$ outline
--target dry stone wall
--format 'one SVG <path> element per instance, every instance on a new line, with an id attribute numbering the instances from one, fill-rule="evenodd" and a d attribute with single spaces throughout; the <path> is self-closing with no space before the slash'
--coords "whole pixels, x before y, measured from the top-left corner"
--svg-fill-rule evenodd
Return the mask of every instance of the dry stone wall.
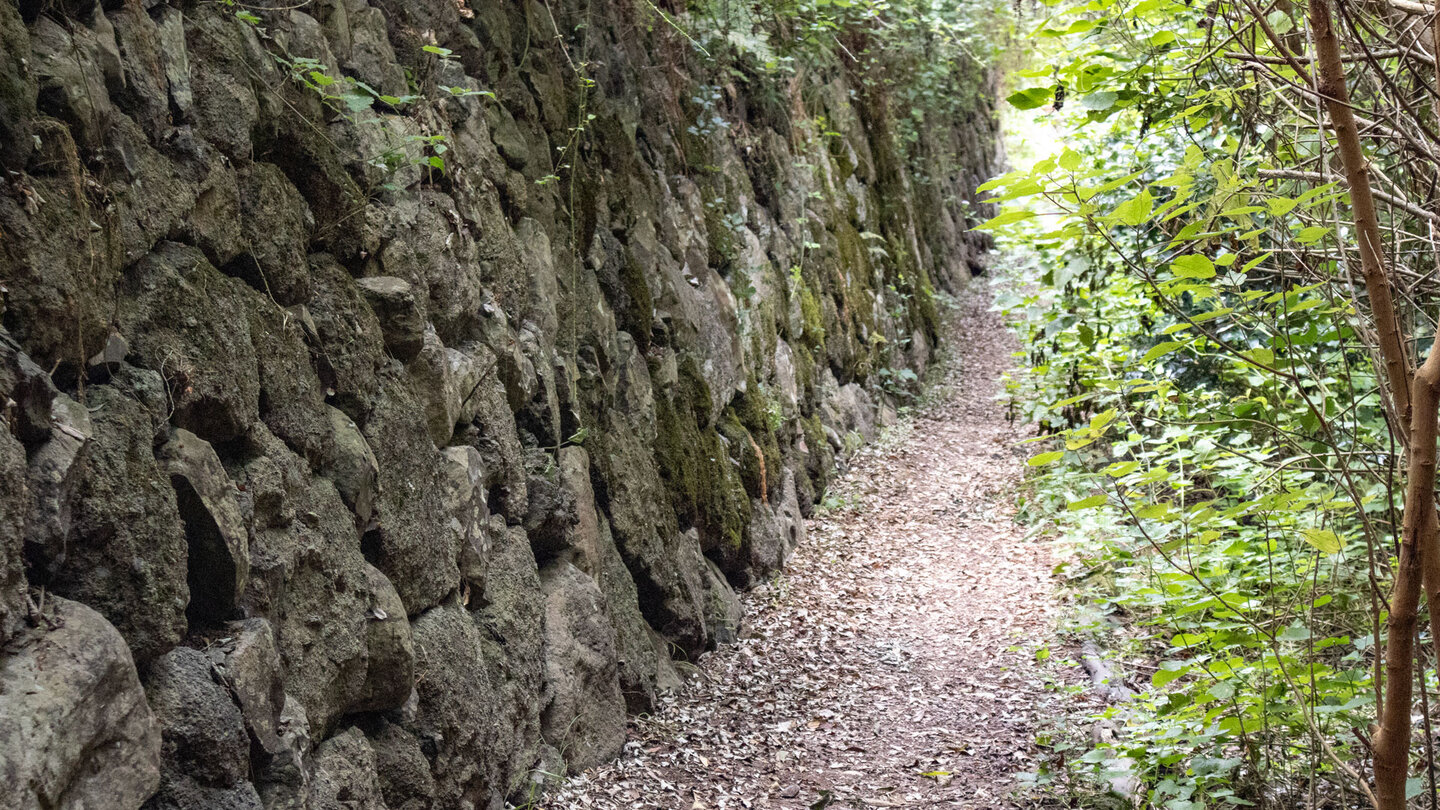
<path id="1" fill-rule="evenodd" d="M 881 369 L 924 371 L 936 334 L 931 292 L 965 280 L 984 245 L 966 233 L 969 189 L 993 167 L 995 130 L 985 74 L 956 69 L 957 89 L 976 101 L 902 149 L 885 84 L 844 65 L 774 79 L 741 54 L 707 60 L 647 2 L 376 0 L 246 3 L 128 0 L 0 0 L 0 646 L 0 806 L 18 808 L 496 808 L 531 791 L 532 775 L 584 768 L 618 753 L 627 712 L 645 711 L 678 680 L 673 663 L 735 638 L 742 620 L 734 593 L 780 568 L 836 461 L 890 415 Z"/>

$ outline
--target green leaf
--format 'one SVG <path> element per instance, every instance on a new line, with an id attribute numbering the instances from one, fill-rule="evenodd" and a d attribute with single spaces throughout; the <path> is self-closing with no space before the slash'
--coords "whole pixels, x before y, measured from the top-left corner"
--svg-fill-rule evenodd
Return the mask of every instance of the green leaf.
<path id="1" fill-rule="evenodd" d="M 1108 497 L 1104 494 L 1097 494 L 1077 501 L 1071 502 L 1067 505 L 1067 510 L 1072 512 L 1099 507 L 1108 503 Z"/>
<path id="2" fill-rule="evenodd" d="M 1303 641 L 1312 638 L 1312 633 L 1310 629 L 1302 624 L 1296 623 L 1288 627 L 1279 634 L 1280 640 L 1293 641 Z"/>
<path id="3" fill-rule="evenodd" d="M 1027 460 L 1027 465 L 1034 467 L 1049 465 L 1063 458 L 1065 451 L 1052 451 L 1035 455 Z"/>
<path id="4" fill-rule="evenodd" d="M 1271 252 L 1266 252 L 1260 256 L 1247 262 L 1241 269 L 1241 273 L 1247 273 L 1259 265 L 1274 254 Z"/>
<path id="5" fill-rule="evenodd" d="M 1207 279 L 1215 276 L 1216 270 L 1212 261 L 1204 256 L 1192 254 L 1175 257 L 1171 263 L 1171 269 L 1176 277 L 1183 278 Z"/>
<path id="6" fill-rule="evenodd" d="M 1097 111 L 1103 111 L 1112 108 L 1115 104 L 1118 98 L 1118 94 L 1113 91 L 1101 91 L 1084 96 L 1081 100 L 1081 106 L 1088 110 Z"/>
<path id="7" fill-rule="evenodd" d="M 1007 97 L 1007 102 L 1017 109 L 1022 110 L 1037 109 L 1051 102 L 1052 94 L 1051 88 L 1032 88 L 1014 93 Z"/>
<path id="8" fill-rule="evenodd" d="M 1324 554 L 1331 555 L 1339 553 L 1343 544 L 1334 531 L 1315 529 L 1302 529 L 1301 533 L 1305 541 L 1320 551 Z"/>
<path id="9" fill-rule="evenodd" d="M 1319 198 L 1324 194 L 1335 189 L 1338 185 L 1338 180 L 1324 185 L 1313 188 L 1303 193 L 1297 198 L 1297 202 L 1307 207 L 1311 207 L 1322 202 Z"/>
<path id="10" fill-rule="evenodd" d="M 1147 188 L 1138 195 L 1117 206 L 1111 216 L 1122 224 L 1130 226 L 1138 226 L 1147 221 L 1153 212 L 1154 202 L 1153 196 Z"/>
<path id="11" fill-rule="evenodd" d="M 350 112 L 359 112 L 368 109 L 373 105 L 374 99 L 370 96 L 354 93 L 347 93 L 339 96 Z"/>
<path id="12" fill-rule="evenodd" d="M 1240 352 L 1243 357 L 1255 364 L 1264 367 L 1273 367 L 1275 360 L 1274 352 L 1267 348 L 1256 348 Z"/>
<path id="13" fill-rule="evenodd" d="M 1147 364 L 1182 347 L 1184 343 L 1177 341 L 1167 341 L 1156 345 L 1147 351 L 1142 357 L 1140 363 Z"/>
<path id="14" fill-rule="evenodd" d="M 976 226 L 975 230 L 987 230 L 1034 218 L 1036 214 L 1032 211 L 1021 209 L 1010 209 L 1004 211 L 995 217 Z"/>
<path id="15" fill-rule="evenodd" d="M 1303 229 L 1295 236 L 1295 240 L 1302 244 L 1313 244 L 1318 242 L 1324 238 L 1332 229 L 1325 226 L 1310 226 Z"/>
<path id="16" fill-rule="evenodd" d="M 1288 213 L 1297 205 L 1297 201 L 1293 199 L 1280 197 L 1266 199 L 1266 203 L 1272 215 L 1277 216 L 1283 216 Z"/>
<path id="17" fill-rule="evenodd" d="M 1006 174 L 988 181 L 977 187 L 976 192 L 985 192 L 1000 188 L 1024 176 L 1022 172 L 1018 171 L 1013 171 Z"/>
<path id="18" fill-rule="evenodd" d="M 1186 665 L 1173 670 L 1162 668 L 1157 670 L 1152 676 L 1152 685 L 1158 688 L 1166 685 L 1182 677 L 1190 671 L 1190 667 Z"/>
<path id="19" fill-rule="evenodd" d="M 1175 647 L 1187 647 L 1196 646 L 1202 644 L 1207 640 L 1207 636 L 1189 633 L 1178 633 L 1171 638 L 1171 645 Z"/>

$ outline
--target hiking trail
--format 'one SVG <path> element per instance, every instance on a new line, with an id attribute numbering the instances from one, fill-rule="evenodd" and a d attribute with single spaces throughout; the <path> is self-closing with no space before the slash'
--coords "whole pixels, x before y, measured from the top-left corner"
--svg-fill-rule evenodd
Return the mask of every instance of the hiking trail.
<path id="1" fill-rule="evenodd" d="M 948 320 L 947 362 L 928 402 L 878 443 L 859 452 L 808 523 L 808 535 L 778 578 L 743 595 L 747 624 L 739 642 L 704 655 L 680 692 L 668 697 L 654 715 L 634 720 L 623 757 L 575 777 L 541 806 L 551 808 L 676 808 L 1017 807 L 1015 773 L 1032 769 L 1037 718 L 1055 714 L 1045 708 L 1064 698 L 1046 687 L 1035 653 L 1050 642 L 1058 611 L 1049 544 L 1026 538 L 1014 519 L 1016 490 L 1024 474 L 1023 429 L 1009 423 L 997 394 L 1016 343 L 991 305 L 984 280 L 975 281 Z"/>

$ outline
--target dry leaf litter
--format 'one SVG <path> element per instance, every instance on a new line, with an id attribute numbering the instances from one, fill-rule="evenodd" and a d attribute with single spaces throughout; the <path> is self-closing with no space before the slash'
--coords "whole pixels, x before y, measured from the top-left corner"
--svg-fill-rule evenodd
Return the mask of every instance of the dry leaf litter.
<path id="1" fill-rule="evenodd" d="M 621 759 L 573 777 L 539 804 L 545 808 L 657 808 L 685 810 L 744 808 L 1029 807 L 1015 774 L 1035 768 L 1033 736 L 1042 718 L 1056 716 L 1061 693 L 1048 688 L 1035 652 L 1051 643 L 1059 610 L 1047 543 L 1028 539 L 1014 521 L 1015 492 L 1024 471 L 1023 432 L 1007 421 L 1004 404 L 995 398 L 1015 345 L 977 281 L 950 320 L 950 359 L 936 400 L 873 447 L 859 453 L 809 525 L 809 536 L 778 579 L 744 594 L 746 627 L 739 642 L 702 656 L 680 693 L 668 696 L 653 716 L 635 719 Z"/>

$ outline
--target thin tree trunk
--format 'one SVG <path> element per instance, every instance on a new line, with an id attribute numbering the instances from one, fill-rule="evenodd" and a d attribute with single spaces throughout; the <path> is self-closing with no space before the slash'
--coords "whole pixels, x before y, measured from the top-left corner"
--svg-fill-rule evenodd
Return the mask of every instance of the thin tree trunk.
<path id="1" fill-rule="evenodd" d="M 1429 356 L 1414 376 L 1412 391 L 1412 446 L 1409 457 L 1406 502 L 1399 559 L 1391 599 L 1386 651 L 1386 698 L 1373 743 L 1375 790 L 1379 810 L 1405 810 L 1411 736 L 1413 644 L 1423 569 L 1427 550 L 1434 547 L 1440 527 L 1434 506 L 1437 422 L 1440 417 L 1440 331 Z"/>
<path id="2" fill-rule="evenodd" d="M 1379 710 L 1372 748 L 1376 810 L 1405 810 L 1410 744 L 1415 631 L 1422 584 L 1431 607 L 1432 640 L 1440 653 L 1440 617 L 1434 609 L 1440 602 L 1440 523 L 1434 501 L 1437 420 L 1440 416 L 1440 330 L 1428 358 L 1412 379 L 1382 251 L 1383 244 L 1366 158 L 1350 103 L 1340 46 L 1328 0 L 1309 0 L 1309 21 L 1315 43 L 1318 90 L 1325 101 L 1343 165 L 1358 240 L 1362 274 L 1370 302 L 1392 405 L 1391 423 L 1407 449 L 1406 492 L 1401 541 L 1389 609 L 1385 656 L 1385 698 Z"/>
<path id="3" fill-rule="evenodd" d="M 1350 101 L 1339 42 L 1328 0 L 1309 0 L 1309 20 L 1315 43 L 1318 91 L 1325 100 L 1344 168 L 1359 245 L 1361 269 L 1379 340 L 1381 357 L 1395 411 L 1391 418 L 1404 446 L 1410 420 L 1410 369 L 1398 320 L 1396 316 L 1382 249 L 1383 244 L 1370 181 L 1369 163 L 1364 153 Z"/>

